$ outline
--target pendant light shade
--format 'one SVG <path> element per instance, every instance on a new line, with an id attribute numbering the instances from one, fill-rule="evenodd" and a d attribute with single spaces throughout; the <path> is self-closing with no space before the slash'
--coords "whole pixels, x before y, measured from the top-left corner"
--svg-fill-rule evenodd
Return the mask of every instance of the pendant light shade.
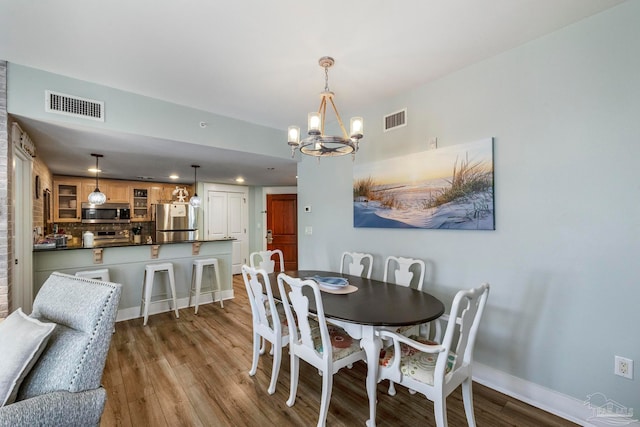
<path id="1" fill-rule="evenodd" d="M 98 181 L 99 168 L 98 166 L 99 158 L 104 156 L 100 154 L 95 154 L 94 153 L 90 154 L 96 158 L 96 186 L 93 192 L 89 194 L 88 199 L 88 203 L 95 205 L 101 205 L 105 203 L 107 199 L 106 195 L 99 190 Z"/>
<path id="2" fill-rule="evenodd" d="M 192 206 L 196 208 L 200 207 L 201 203 L 201 200 L 199 196 L 198 198 L 197 191 L 197 168 L 201 167 L 198 165 L 191 165 L 194 169 L 194 195 L 190 198 L 189 203 Z"/>

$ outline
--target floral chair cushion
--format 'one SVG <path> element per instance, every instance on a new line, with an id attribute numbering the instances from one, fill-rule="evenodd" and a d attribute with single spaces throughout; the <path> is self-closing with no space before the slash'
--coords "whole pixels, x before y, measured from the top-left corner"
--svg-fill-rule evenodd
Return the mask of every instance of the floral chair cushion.
<path id="1" fill-rule="evenodd" d="M 342 359 L 360 350 L 360 341 L 352 338 L 344 329 L 337 326 L 328 324 L 327 326 L 332 345 L 332 360 L 334 361 Z M 312 335 L 315 345 L 317 351 L 322 354 L 323 350 L 319 326 L 312 327 Z"/>
<path id="2" fill-rule="evenodd" d="M 400 343 L 401 355 L 400 369 L 403 375 L 409 376 L 415 380 L 431 385 L 434 385 L 434 371 L 438 355 L 434 353 L 426 353 L 416 349 L 404 343 Z M 394 357 L 395 350 L 393 345 L 381 350 L 379 362 L 380 366 L 388 366 Z M 429 345 L 436 345 L 438 344 L 423 337 L 413 335 L 408 338 L 421 343 Z M 446 369 L 446 373 L 449 373 L 455 360 L 455 354 L 450 352 Z"/>

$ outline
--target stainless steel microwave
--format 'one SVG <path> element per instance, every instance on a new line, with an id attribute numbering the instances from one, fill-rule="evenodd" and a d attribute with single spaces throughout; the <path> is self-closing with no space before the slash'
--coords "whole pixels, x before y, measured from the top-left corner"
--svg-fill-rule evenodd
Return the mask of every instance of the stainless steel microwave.
<path id="1" fill-rule="evenodd" d="M 96 205 L 88 203 L 82 203 L 81 208 L 81 222 L 94 224 L 99 223 L 130 223 L 131 215 L 130 205 L 127 203 L 107 203 L 100 205 Z"/>

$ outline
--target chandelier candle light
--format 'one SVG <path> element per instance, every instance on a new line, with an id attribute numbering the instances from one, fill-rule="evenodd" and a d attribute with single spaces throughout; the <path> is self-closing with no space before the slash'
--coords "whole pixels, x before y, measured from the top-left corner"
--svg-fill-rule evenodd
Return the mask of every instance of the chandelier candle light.
<path id="1" fill-rule="evenodd" d="M 98 177 L 100 170 L 98 166 L 99 158 L 104 156 L 101 154 L 93 154 L 95 153 L 90 154 L 96 158 L 96 165 L 95 169 L 96 179 L 96 186 L 94 191 L 88 195 L 88 203 L 95 205 L 103 205 L 106 201 L 106 195 L 99 190 L 98 181 Z"/>
<path id="2" fill-rule="evenodd" d="M 348 135 L 334 102 L 334 93 L 329 90 L 328 81 L 328 69 L 333 66 L 335 62 L 333 58 L 326 56 L 319 59 L 319 65 L 325 69 L 325 86 L 324 91 L 320 93 L 321 100 L 318 112 L 312 112 L 308 114 L 308 137 L 300 141 L 300 128 L 296 126 L 288 126 L 288 143 L 291 148 L 293 157 L 297 148 L 301 153 L 317 157 L 332 156 L 339 156 L 357 152 L 359 140 L 363 137 L 363 117 L 351 117 L 349 134 Z M 343 136 L 335 136 L 325 135 L 326 110 L 330 102 Z"/>
<path id="3" fill-rule="evenodd" d="M 197 165 L 191 165 L 194 169 L 194 195 L 190 198 L 189 203 L 192 207 L 198 208 L 201 204 L 201 200 L 199 196 L 198 198 L 197 191 L 197 169 L 201 166 Z"/>

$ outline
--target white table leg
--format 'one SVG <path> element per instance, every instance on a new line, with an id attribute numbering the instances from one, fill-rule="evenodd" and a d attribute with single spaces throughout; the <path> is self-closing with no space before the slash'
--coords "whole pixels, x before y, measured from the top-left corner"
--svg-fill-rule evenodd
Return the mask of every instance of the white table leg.
<path id="1" fill-rule="evenodd" d="M 376 406 L 377 402 L 376 395 L 379 361 L 379 356 L 382 345 L 381 339 L 376 336 L 374 327 L 370 325 L 362 325 L 362 338 L 360 343 L 361 347 L 365 350 L 367 358 L 367 372 L 366 385 L 369 402 L 369 408 L 370 416 L 366 423 L 367 427 L 375 427 L 376 423 Z"/>

